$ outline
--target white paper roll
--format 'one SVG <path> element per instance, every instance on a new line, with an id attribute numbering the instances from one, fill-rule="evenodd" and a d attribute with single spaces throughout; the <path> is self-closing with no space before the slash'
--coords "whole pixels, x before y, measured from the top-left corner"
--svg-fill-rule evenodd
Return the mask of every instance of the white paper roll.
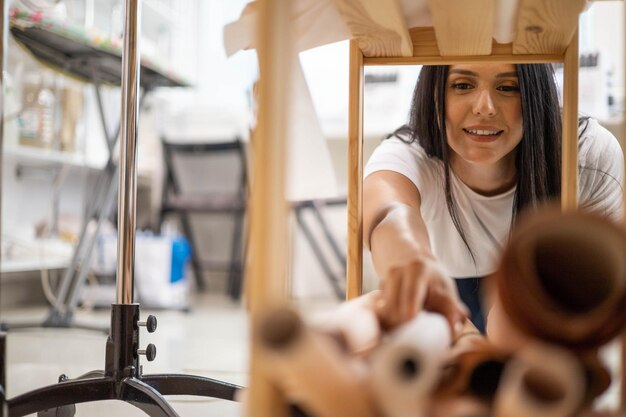
<path id="1" fill-rule="evenodd" d="M 345 348 L 352 354 L 360 354 L 368 351 L 378 345 L 382 337 L 382 333 L 379 321 L 375 311 L 375 302 L 378 297 L 377 290 L 340 304 L 337 308 L 327 311 L 320 312 L 308 319 L 313 328 L 329 334 L 341 337 L 346 344 Z"/>
<path id="2" fill-rule="evenodd" d="M 257 336 L 264 355 L 263 365 L 277 386 L 282 390 L 289 400 L 293 401 L 309 414 L 316 417 L 377 417 L 372 397 L 366 382 L 367 374 L 355 359 L 347 356 L 333 342 L 329 337 L 315 332 L 306 326 L 295 311 L 285 308 L 270 311 L 259 322 Z"/>
<path id="3" fill-rule="evenodd" d="M 502 44 L 514 42 L 513 41 L 515 37 L 516 23 L 516 14 L 518 8 L 519 0 L 500 0 L 496 2 L 495 9 L 495 13 L 493 21 L 493 37 L 497 42 Z"/>
<path id="4" fill-rule="evenodd" d="M 579 360 L 570 352 L 556 347 L 543 344 L 533 344 L 524 348 L 512 359 L 504 370 L 496 396 L 493 417 L 569 417 L 580 407 L 585 388 L 583 367 Z"/>
<path id="5" fill-rule="evenodd" d="M 423 414 L 426 406 L 428 397 L 439 377 L 443 357 L 451 344 L 451 335 L 448 323 L 444 317 L 438 314 L 422 312 L 412 321 L 394 331 L 372 355 L 372 385 L 373 393 L 385 417 L 417 417 Z"/>

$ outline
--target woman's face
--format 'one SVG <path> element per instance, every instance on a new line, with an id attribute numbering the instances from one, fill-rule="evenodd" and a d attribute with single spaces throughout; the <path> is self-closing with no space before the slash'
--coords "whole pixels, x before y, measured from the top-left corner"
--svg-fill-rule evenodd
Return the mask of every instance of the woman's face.
<path id="1" fill-rule="evenodd" d="M 453 150 L 452 158 L 472 164 L 489 164 L 514 161 L 514 150 L 521 140 L 523 134 L 522 113 L 518 79 L 515 66 L 511 64 L 470 64 L 470 65 L 451 65 L 446 85 L 446 128 L 448 145 Z"/>

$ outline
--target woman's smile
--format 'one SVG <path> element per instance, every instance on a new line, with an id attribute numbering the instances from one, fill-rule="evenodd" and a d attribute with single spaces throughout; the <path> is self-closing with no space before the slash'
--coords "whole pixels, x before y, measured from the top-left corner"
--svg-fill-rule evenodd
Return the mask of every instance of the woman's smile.
<path id="1" fill-rule="evenodd" d="M 478 126 L 473 126 L 462 128 L 463 131 L 469 139 L 478 142 L 483 143 L 487 143 L 496 141 L 502 134 L 505 131 L 493 126 L 476 125 Z"/>

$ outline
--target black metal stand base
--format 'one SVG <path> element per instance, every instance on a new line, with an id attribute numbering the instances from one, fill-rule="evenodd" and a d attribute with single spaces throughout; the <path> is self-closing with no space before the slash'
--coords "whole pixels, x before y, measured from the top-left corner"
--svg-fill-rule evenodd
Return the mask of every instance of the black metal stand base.
<path id="1" fill-rule="evenodd" d="M 75 379 L 69 379 L 63 375 L 59 379 L 59 383 L 31 391 L 7 400 L 8 417 L 16 417 L 36 413 L 41 417 L 54 416 L 72 417 L 75 412 L 75 404 L 105 400 L 120 400 L 136 406 L 151 416 L 173 417 L 178 415 L 165 399 L 163 395 L 192 395 L 234 400 L 236 392 L 242 387 L 205 377 L 176 374 L 142 375 L 139 359 L 139 355 L 146 354 L 149 360 L 154 359 L 156 349 L 151 344 L 145 351 L 139 349 L 139 325 L 147 325 L 149 331 L 156 329 L 156 320 L 153 318 L 145 323 L 139 323 L 139 304 L 114 304 L 112 308 L 111 331 L 107 341 L 105 370 L 90 372 Z"/>
<path id="2" fill-rule="evenodd" d="M 0 417 L 8 417 L 8 411 L 6 401 L 5 392 L 6 382 L 5 384 L 6 354 L 6 334 L 0 331 Z"/>
<path id="3" fill-rule="evenodd" d="M 108 377 L 68 380 L 32 391 L 8 400 L 8 412 L 10 417 L 23 416 L 34 413 L 56 416 L 63 415 L 68 417 L 74 414 L 74 404 L 106 400 L 120 400 L 131 404 L 139 408 L 151 416 L 179 416 L 176 412 L 163 397 L 163 395 L 193 395 L 232 400 L 236 392 L 241 387 L 216 380 L 197 376 L 169 374 L 162 375 L 148 375 L 140 377 L 127 377 L 119 380 L 113 377 Z"/>

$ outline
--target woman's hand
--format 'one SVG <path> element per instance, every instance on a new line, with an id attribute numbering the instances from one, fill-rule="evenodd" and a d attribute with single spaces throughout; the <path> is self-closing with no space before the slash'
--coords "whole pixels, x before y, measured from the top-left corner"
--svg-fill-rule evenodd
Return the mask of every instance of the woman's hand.
<path id="1" fill-rule="evenodd" d="M 381 287 L 381 293 L 376 308 L 377 313 L 384 327 L 393 328 L 412 319 L 422 309 L 439 313 L 445 315 L 454 333 L 461 326 L 468 314 L 467 309 L 459 298 L 457 289 L 453 279 L 446 275 L 438 262 L 430 257 L 423 256 L 420 258 L 410 259 L 404 263 L 390 267 L 382 278 Z"/>

